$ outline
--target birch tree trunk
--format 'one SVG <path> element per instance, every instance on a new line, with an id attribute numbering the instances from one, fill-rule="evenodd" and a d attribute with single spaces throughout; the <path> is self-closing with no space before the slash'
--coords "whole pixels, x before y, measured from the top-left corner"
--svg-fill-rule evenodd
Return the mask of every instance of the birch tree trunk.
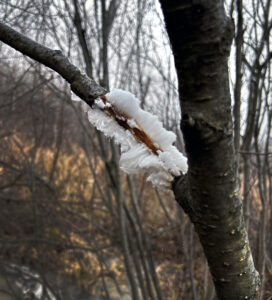
<path id="1" fill-rule="evenodd" d="M 217 293 L 219 299 L 237 300 L 242 299 L 257 299 L 260 282 L 258 273 L 254 266 L 243 217 L 242 203 L 240 197 L 238 174 L 234 148 L 232 116 L 228 72 L 228 58 L 233 35 L 233 24 L 225 15 L 223 1 L 199 0 L 195 1 L 181 0 L 170 1 L 160 0 L 162 7 L 167 29 L 174 54 L 179 83 L 180 99 L 182 110 L 182 119 L 181 126 L 184 136 L 189 163 L 189 171 L 187 175 L 176 180 L 172 186 L 177 200 L 189 216 L 195 227 L 206 255 Z"/>

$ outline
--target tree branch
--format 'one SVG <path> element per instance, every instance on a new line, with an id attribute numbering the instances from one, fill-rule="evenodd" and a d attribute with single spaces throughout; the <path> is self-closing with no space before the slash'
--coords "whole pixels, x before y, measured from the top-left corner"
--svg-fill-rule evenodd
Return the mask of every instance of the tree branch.
<path id="1" fill-rule="evenodd" d="M 55 71 L 60 75 L 70 84 L 71 90 L 90 106 L 92 105 L 95 98 L 106 93 L 106 90 L 95 82 L 94 80 L 90 78 L 84 73 L 79 70 L 76 66 L 71 63 L 67 57 L 62 54 L 60 50 L 53 50 L 36 42 L 20 33 L 16 31 L 7 25 L 0 21 L 0 40 L 25 55 L 41 63 L 46 66 Z"/>

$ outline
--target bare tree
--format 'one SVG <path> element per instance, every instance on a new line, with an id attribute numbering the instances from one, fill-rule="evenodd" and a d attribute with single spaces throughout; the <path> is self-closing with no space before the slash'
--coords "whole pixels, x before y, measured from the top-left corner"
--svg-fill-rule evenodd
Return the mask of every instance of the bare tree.
<path id="1" fill-rule="evenodd" d="M 195 4 L 161 1 L 167 28 L 173 49 L 179 81 L 183 119 L 182 124 L 190 166 L 189 174 L 175 181 L 173 189 L 179 203 L 189 215 L 200 237 L 211 271 L 219 299 L 257 299 L 259 280 L 253 264 L 243 220 L 239 190 L 239 180 L 237 174 L 237 165 L 233 145 L 230 98 L 228 85 L 227 62 L 232 35 L 232 25 L 225 16 L 222 0 L 215 4 L 211 1 L 199 1 Z M 51 51 L 19 34 L 1 23 L 0 32 L 1 40 L 18 50 L 59 72 L 71 85 L 72 90 L 76 93 L 88 104 L 92 104 L 93 99 L 105 91 L 68 62 L 60 52 Z M 143 297 L 148 294 L 152 300 L 161 295 L 156 285 L 156 277 L 152 275 L 152 284 L 148 274 L 152 274 L 152 258 L 150 256 L 148 266 L 144 260 L 144 251 L 140 252 L 142 263 L 142 271 L 132 264 L 129 249 L 133 250 L 135 241 L 129 240 L 129 230 L 134 230 L 138 240 L 139 250 L 144 242 L 143 231 L 137 233 L 137 228 L 141 229 L 141 221 L 132 217 L 124 199 L 120 187 L 120 181 L 112 182 L 119 205 L 120 228 L 123 232 L 122 236 L 128 276 L 134 293 L 134 299 L 138 299 L 137 284 L 132 269 L 137 273 L 138 282 L 143 286 L 142 273 L 146 276 L 147 288 L 141 288 Z M 74 1 L 74 10 L 71 10 L 87 68 L 87 74 L 92 77 L 95 72 L 95 58 L 84 37 L 85 29 L 81 26 L 86 21 L 80 17 L 83 10 L 78 1 Z M 100 52 L 104 59 L 98 80 L 108 89 L 110 77 L 107 70 L 108 46 L 106 16 L 116 9 L 116 1 L 111 2 L 112 6 L 100 5 L 96 2 L 96 10 L 100 8 L 102 12 L 101 26 L 104 26 L 102 38 L 99 42 L 101 47 Z M 236 113 L 235 150 L 239 152 L 239 106 L 241 74 L 237 72 L 236 89 Z M 117 166 L 118 154 L 112 147 L 113 153 L 117 153 L 110 162 L 104 155 L 110 177 L 121 178 Z M 140 75 L 141 64 L 139 60 L 139 81 L 141 88 L 141 96 L 145 95 L 145 89 L 149 88 L 150 82 L 143 83 L 143 79 Z M 241 49 L 242 20 L 240 15 L 239 35 L 237 35 L 237 50 Z M 237 53 L 237 69 L 241 69 L 241 53 Z M 136 203 L 133 199 L 135 193 L 130 185 L 132 203 Z M 133 256 L 136 263 L 138 253 L 134 251 Z M 197 296 L 193 283 L 192 289 L 195 299 Z M 131 225 L 131 229 L 126 230 L 127 221 Z M 241 15 L 241 8 L 237 0 L 238 11 Z M 138 215 L 136 205 L 134 214 Z M 87 154 L 91 166 L 91 157 Z M 135 45 L 139 45 L 138 38 Z M 256 144 L 256 151 L 260 152 Z M 263 222 L 261 228 L 266 227 Z M 266 235 L 261 234 L 263 240 Z M 103 138 L 100 142 L 103 147 Z M 85 147 L 86 153 L 89 147 Z"/>
<path id="2" fill-rule="evenodd" d="M 194 224 L 205 252 L 219 299 L 257 299 L 259 288 L 259 276 L 254 266 L 243 217 L 242 204 L 240 199 L 238 174 L 234 151 L 230 93 L 228 83 L 228 73 L 227 62 L 233 35 L 233 26 L 230 20 L 225 15 L 223 1 L 199 1 L 193 4 L 186 0 L 182 5 L 179 1 L 161 1 L 167 28 L 172 46 L 179 80 L 180 94 L 182 110 L 182 130 L 184 135 L 189 161 L 189 174 L 174 183 L 174 192 L 179 203 L 189 215 Z"/>

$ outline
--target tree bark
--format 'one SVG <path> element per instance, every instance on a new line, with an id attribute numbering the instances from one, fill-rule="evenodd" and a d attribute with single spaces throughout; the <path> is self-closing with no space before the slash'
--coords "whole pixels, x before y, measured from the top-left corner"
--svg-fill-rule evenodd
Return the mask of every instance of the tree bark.
<path id="1" fill-rule="evenodd" d="M 82 72 L 75 66 L 70 62 L 68 58 L 63 55 L 60 50 L 53 50 L 38 43 L 21 34 L 2 22 L 0 22 L 0 40 L 13 48 L 57 72 L 59 74 L 69 83 L 73 92 L 89 105 L 92 105 L 95 98 L 106 93 L 107 92 L 104 88 L 100 86 L 92 79 Z"/>
<path id="2" fill-rule="evenodd" d="M 234 146 L 236 153 L 237 164 L 239 169 L 240 146 L 240 134 L 241 130 L 240 121 L 241 93 L 242 85 L 242 59 L 243 37 L 243 0 L 236 0 L 237 14 L 237 32 L 235 38 L 236 51 L 235 64 L 236 76 L 235 80 L 234 97 L 234 108 L 233 112 L 234 118 Z"/>
<path id="3" fill-rule="evenodd" d="M 243 217 L 242 204 L 240 197 L 238 174 L 234 146 L 228 71 L 228 58 L 233 35 L 233 24 L 225 15 L 223 1 L 199 0 L 192 1 L 186 0 L 160 0 L 175 60 L 179 83 L 180 99 L 182 110 L 182 119 L 181 126 L 184 136 L 189 165 L 189 173 L 175 180 L 173 188 L 177 200 L 189 216 L 195 227 L 206 255 L 217 293 L 219 299 L 257 299 L 260 282 L 258 273 L 254 266 Z"/>

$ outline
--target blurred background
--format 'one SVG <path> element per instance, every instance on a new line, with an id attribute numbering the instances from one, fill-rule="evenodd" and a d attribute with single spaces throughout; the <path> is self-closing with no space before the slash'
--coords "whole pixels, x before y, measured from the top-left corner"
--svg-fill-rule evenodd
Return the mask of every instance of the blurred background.
<path id="1" fill-rule="evenodd" d="M 215 295 L 207 264 L 197 237 L 187 217 L 175 201 L 172 193 L 155 190 L 146 180 L 146 174 L 128 176 L 119 169 L 119 148 L 88 124 L 87 112 L 88 108 L 71 92 L 68 85 L 55 73 L 0 43 L 0 296 L 0 300 L 25 299 L 65 300 L 114 299 L 158 299 L 213 300 Z M 181 132 L 179 128 L 180 112 L 176 74 L 170 47 L 158 1 L 152 0 L 0 0 L 0 19 L 17 30 L 37 41 L 54 49 L 60 49 L 70 60 L 107 89 L 122 88 L 134 93 L 140 99 L 142 108 L 157 115 L 166 128 L 175 132 L 179 149 L 184 152 Z M 272 299 L 272 148 L 271 141 L 272 96 L 271 1 L 267 0 L 226 1 L 226 9 L 237 26 L 230 61 L 230 85 L 233 101 L 235 147 L 238 160 L 245 217 L 255 261 L 262 278 L 262 299 Z"/>

